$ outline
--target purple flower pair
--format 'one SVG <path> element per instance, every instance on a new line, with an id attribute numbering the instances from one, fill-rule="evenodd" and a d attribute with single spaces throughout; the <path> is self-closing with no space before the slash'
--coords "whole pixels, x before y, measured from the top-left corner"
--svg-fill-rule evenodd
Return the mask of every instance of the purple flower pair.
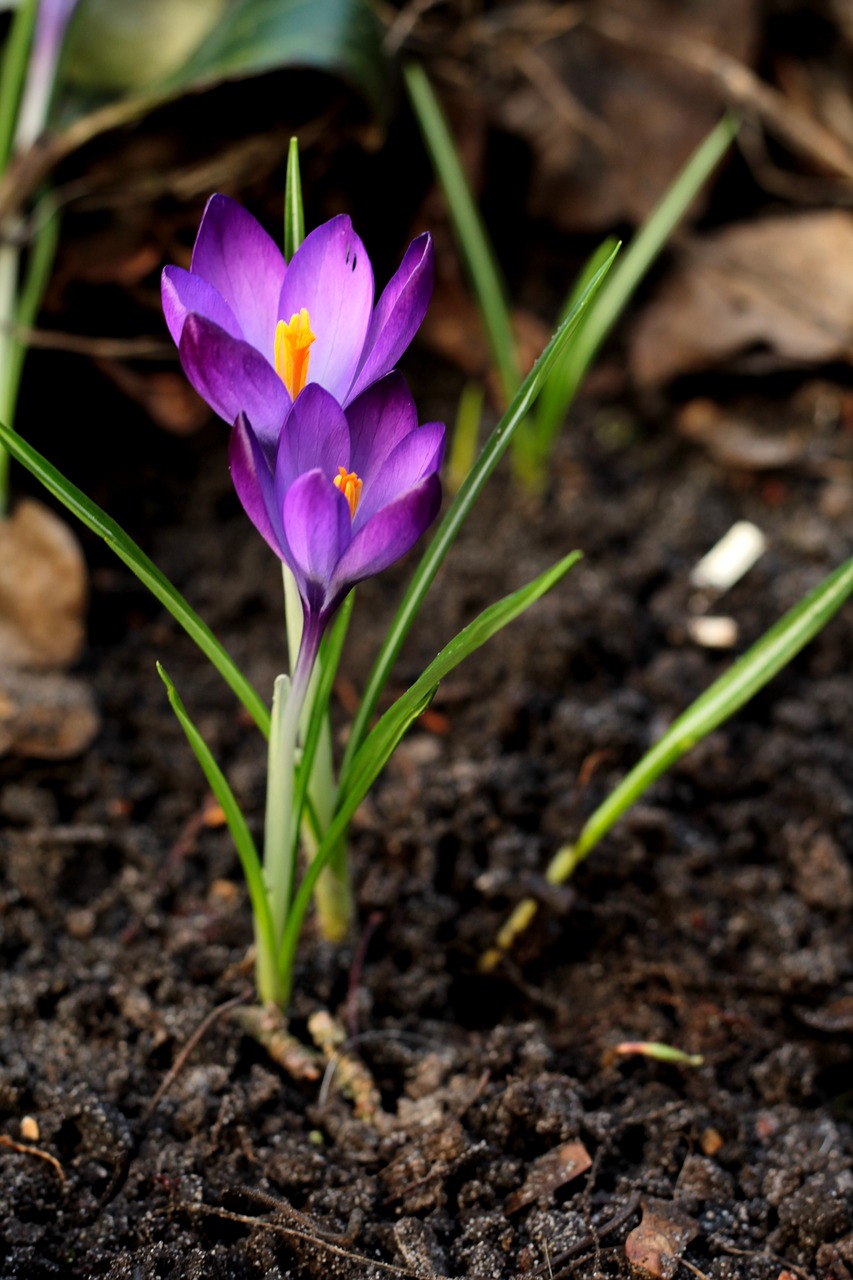
<path id="1" fill-rule="evenodd" d="M 322 629 L 352 585 L 388 566 L 410 549 L 434 518 L 440 503 L 439 469 L 445 444 L 443 424 L 418 425 L 414 403 L 400 374 L 391 372 L 421 323 L 433 288 L 433 251 L 428 234 L 413 241 L 374 309 L 373 273 L 365 248 L 344 215 L 311 231 L 287 265 L 276 245 L 250 214 L 227 198 L 217 194 L 208 202 L 193 251 L 190 271 L 168 266 L 163 273 L 163 311 L 189 381 L 220 417 L 233 424 L 230 457 L 233 481 L 245 510 L 270 546 L 295 574 L 307 617 Z"/>

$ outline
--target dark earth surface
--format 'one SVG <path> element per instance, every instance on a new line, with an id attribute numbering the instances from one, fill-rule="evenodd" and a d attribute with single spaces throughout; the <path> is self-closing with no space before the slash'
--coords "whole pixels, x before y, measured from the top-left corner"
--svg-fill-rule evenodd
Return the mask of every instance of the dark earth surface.
<path id="1" fill-rule="evenodd" d="M 400 689 L 473 613 L 577 546 L 586 558 L 556 590 L 449 677 L 357 816 L 351 843 L 360 922 L 354 943 L 335 952 L 308 930 L 299 957 L 291 1032 L 307 1045 L 319 1010 L 338 1016 L 349 1040 L 336 1072 L 301 1080 L 274 1059 L 236 1016 L 251 1000 L 250 915 L 237 860 L 153 668 L 162 659 L 258 831 L 262 817 L 264 754 L 259 736 L 191 643 L 99 543 L 85 542 L 93 576 L 89 645 L 78 674 L 90 682 L 104 723 L 83 758 L 62 763 L 3 761 L 0 891 L 0 1132 L 0 1273 L 4 1277 L 378 1277 L 388 1274 L 477 1278 L 627 1276 L 641 1254 L 652 1276 L 845 1278 L 853 1273 L 853 976 L 849 948 L 853 895 L 853 696 L 847 611 L 745 710 L 686 757 L 548 902 L 501 972 L 482 976 L 476 962 L 514 901 L 536 888 L 549 858 L 667 724 L 731 660 L 689 641 L 690 567 L 739 518 L 753 519 L 769 537 L 769 552 L 717 608 L 736 619 L 744 648 L 848 553 L 853 522 L 851 495 L 802 469 L 765 475 L 725 470 L 666 424 L 598 401 L 575 415 L 554 458 L 547 494 L 538 506 L 498 473 L 447 562 L 394 676 Z M 181 440 L 136 423 L 126 452 L 93 462 L 90 488 L 173 578 L 264 692 L 285 660 L 278 568 L 231 493 L 221 425 Z M 334 712 L 339 732 L 406 575 L 406 566 L 360 589 Z M 453 376 L 415 355 L 409 365 L 424 418 L 453 415 Z M 843 392 L 827 383 L 823 445 L 845 456 L 850 447 Z M 616 1049 L 624 1041 L 661 1041 L 703 1058 L 701 1065 L 665 1064 Z M 377 1094 L 359 1112 L 346 1088 L 357 1060 L 372 1076 Z"/>

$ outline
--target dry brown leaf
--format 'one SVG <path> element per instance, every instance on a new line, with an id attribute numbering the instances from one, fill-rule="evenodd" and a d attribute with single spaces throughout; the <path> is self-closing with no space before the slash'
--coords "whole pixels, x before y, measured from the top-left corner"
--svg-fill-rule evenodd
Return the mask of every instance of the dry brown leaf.
<path id="1" fill-rule="evenodd" d="M 568 1141 L 553 1149 L 537 1159 L 529 1166 L 526 1179 L 522 1187 L 508 1197 L 505 1203 L 505 1214 L 511 1216 L 527 1205 L 540 1200 L 547 1201 L 555 1191 L 587 1170 L 591 1165 L 591 1158 L 581 1141 Z"/>
<path id="2" fill-rule="evenodd" d="M 803 456 L 809 443 L 808 431 L 794 427 L 772 430 L 742 414 L 703 398 L 688 402 L 678 413 L 676 423 L 680 432 L 696 443 L 706 448 L 713 458 L 723 466 L 750 471 L 775 470 L 796 464 Z"/>
<path id="3" fill-rule="evenodd" d="M 89 685 L 59 672 L 29 672 L 18 669 L 0 668 L 0 755 L 12 755 L 25 758 L 60 760 L 77 756 L 89 746 L 99 730 L 100 722 Z"/>
<path id="4" fill-rule="evenodd" d="M 643 386 L 656 386 L 682 374 L 692 373 L 757 348 L 770 354 L 776 365 L 806 364 L 853 359 L 853 214 L 837 209 L 788 217 L 772 217 L 730 226 L 690 246 L 658 294 L 639 319 L 631 340 L 630 363 L 634 377 Z"/>
<path id="5" fill-rule="evenodd" d="M 22 500 L 8 519 L 0 521 L 0 667 L 48 669 L 69 666 L 79 657 L 84 641 L 84 619 L 88 593 L 87 572 L 82 550 L 70 529 L 58 516 L 35 500 Z"/>
<path id="6" fill-rule="evenodd" d="M 649 1200 L 642 1203 L 643 1215 L 640 1224 L 629 1233 L 625 1246 L 626 1256 L 631 1266 L 638 1275 L 659 1280 L 672 1280 L 679 1268 L 682 1252 L 699 1231 L 696 1224 L 672 1203 L 653 1200 Z"/>

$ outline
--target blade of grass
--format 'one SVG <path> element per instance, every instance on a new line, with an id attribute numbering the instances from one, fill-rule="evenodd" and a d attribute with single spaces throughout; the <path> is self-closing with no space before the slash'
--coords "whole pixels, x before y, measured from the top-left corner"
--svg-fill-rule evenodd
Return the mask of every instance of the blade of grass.
<path id="1" fill-rule="evenodd" d="M 597 272 L 524 381 L 512 403 L 491 434 L 439 526 L 421 560 L 388 631 L 371 673 L 352 726 L 340 776 L 340 786 L 345 788 L 354 756 L 366 736 L 369 723 L 395 660 L 436 574 L 467 516 L 549 375 L 565 344 L 571 337 L 605 277 L 616 255 L 615 251 Z"/>
<path id="2" fill-rule="evenodd" d="M 559 582 L 580 558 L 580 553 L 575 551 L 564 557 L 555 565 L 524 587 L 515 591 L 487 608 L 446 645 L 415 682 L 381 718 L 361 747 L 340 793 L 344 804 L 360 803 L 393 750 L 392 743 L 396 746 L 412 719 L 412 712 L 451 670 Z"/>
<path id="3" fill-rule="evenodd" d="M 579 384 L 571 350 L 567 350 L 562 360 L 558 363 L 543 389 L 537 404 L 531 429 L 524 435 L 525 443 L 535 456 L 530 459 L 535 467 L 540 467 L 550 454 L 554 439 L 560 428 Z M 560 315 L 560 321 L 567 314 L 602 264 L 612 253 L 617 241 L 614 237 L 608 237 L 590 256 L 572 287 Z"/>
<path id="4" fill-rule="evenodd" d="M 9 160 L 15 135 L 19 105 L 28 66 L 30 50 L 38 5 L 38 0 L 24 0 L 14 15 L 0 62 L 0 173 L 4 172 Z"/>
<path id="5" fill-rule="evenodd" d="M 265 737 L 269 736 L 269 712 L 263 701 L 216 637 L 167 578 L 127 534 L 103 511 L 12 429 L 0 421 L 0 442 L 18 462 L 30 471 L 44 487 L 94 533 L 105 541 L 110 548 L 130 569 L 172 615 L 211 662 L 236 695 Z"/>
<path id="6" fill-rule="evenodd" d="M 59 235 L 60 219 L 55 207 L 54 195 L 48 191 L 33 211 L 33 221 L 37 228 L 27 260 L 22 286 L 19 294 L 15 319 L 17 327 L 22 330 L 30 329 L 34 325 L 47 285 L 55 257 Z M 14 406 L 17 402 L 17 394 L 26 351 L 26 341 L 18 340 L 11 354 L 5 393 L 7 405 Z"/>
<path id="7" fill-rule="evenodd" d="M 695 745 L 728 719 L 758 692 L 814 638 L 853 593 L 853 557 L 832 573 L 782 618 L 687 709 L 587 820 L 577 841 L 560 849 L 549 864 L 545 878 L 552 884 L 564 882 L 618 820 L 657 779 Z M 531 898 L 520 902 L 497 937 L 495 947 L 482 958 L 481 967 L 491 969 L 536 915 L 537 905 Z"/>
<path id="8" fill-rule="evenodd" d="M 302 924 L 317 880 L 324 867 L 334 855 L 338 842 L 343 838 L 352 816 L 412 723 L 428 707 L 441 680 L 462 661 L 554 587 L 580 559 L 580 552 L 572 552 L 530 583 L 487 608 L 446 645 L 413 685 L 385 713 L 362 746 L 354 761 L 346 791 L 341 791 L 340 807 L 317 853 L 307 869 L 294 900 L 279 955 L 279 979 L 283 981 L 291 969 Z"/>
<path id="9" fill-rule="evenodd" d="M 567 351 L 555 386 L 548 399 L 540 399 L 533 431 L 534 437 L 544 437 L 539 450 L 540 456 L 546 456 L 552 440 L 589 366 L 640 282 L 662 249 L 705 181 L 722 158 L 737 133 L 739 123 L 732 115 L 726 115 L 696 149 L 663 197 L 640 228 L 590 309 L 571 349 Z"/>
<path id="10" fill-rule="evenodd" d="M 460 397 L 455 424 L 453 429 L 445 473 L 445 480 L 448 490 L 453 493 L 457 492 L 473 465 L 476 453 L 484 400 L 484 389 L 481 383 L 468 381 L 463 387 Z"/>
<path id="11" fill-rule="evenodd" d="M 260 859 L 244 816 L 225 777 L 199 732 L 190 718 L 174 685 L 163 666 L 158 661 L 157 670 L 166 687 L 170 704 L 204 773 L 208 783 L 223 811 L 242 866 L 250 898 L 256 933 L 258 956 L 258 979 L 259 993 L 264 1001 L 276 999 L 276 974 L 273 923 Z"/>
<path id="12" fill-rule="evenodd" d="M 519 387 L 521 377 L 509 310 L 499 268 L 439 102 L 425 72 L 418 64 L 410 63 L 403 67 L 404 80 L 429 153 L 446 199 L 453 227 L 470 280 L 506 401 L 511 399 Z"/>

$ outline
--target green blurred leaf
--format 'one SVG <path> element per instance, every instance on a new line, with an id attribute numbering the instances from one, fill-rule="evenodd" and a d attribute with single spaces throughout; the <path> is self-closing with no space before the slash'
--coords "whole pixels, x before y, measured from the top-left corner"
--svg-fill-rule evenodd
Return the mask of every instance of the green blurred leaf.
<path id="1" fill-rule="evenodd" d="M 151 97 L 153 105 L 230 80 L 247 78 L 285 67 L 304 67 L 336 75 L 360 93 L 379 116 L 387 113 L 391 66 L 383 50 L 379 25 L 367 0 L 121 0 L 85 0 L 69 42 L 68 83 L 82 91 L 71 107 L 70 119 L 113 95 Z"/>
<path id="2" fill-rule="evenodd" d="M 522 379 L 512 328 L 512 318 L 501 273 L 493 248 L 439 101 L 425 72 L 418 64 L 410 63 L 403 70 L 406 87 L 446 200 L 453 228 L 468 275 L 499 376 L 505 400 L 510 401 L 517 391 Z"/>

